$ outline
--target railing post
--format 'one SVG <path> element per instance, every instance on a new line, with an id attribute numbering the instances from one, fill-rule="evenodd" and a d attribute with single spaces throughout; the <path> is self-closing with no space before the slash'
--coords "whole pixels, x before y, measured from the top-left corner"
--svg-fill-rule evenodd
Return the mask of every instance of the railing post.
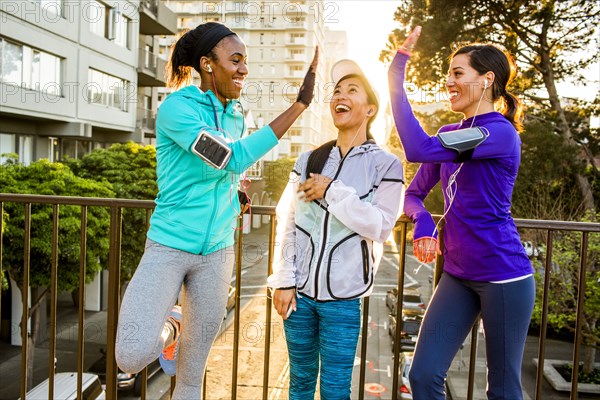
<path id="1" fill-rule="evenodd" d="M 82 399 L 82 393 L 83 389 L 82 384 L 82 379 L 84 359 L 84 337 L 85 295 L 85 281 L 87 258 L 87 206 L 81 206 L 80 227 L 80 255 L 79 278 L 79 298 L 78 321 L 78 334 L 77 355 L 78 353 L 77 368 L 78 373 L 77 382 L 77 398 L 78 400 Z"/>
<path id="2" fill-rule="evenodd" d="M 535 400 L 541 400 L 541 396 L 542 388 L 545 353 L 545 342 L 547 330 L 548 308 L 548 301 L 550 282 L 550 274 L 552 266 L 552 252 L 553 230 L 548 230 L 546 245 L 546 257 L 543 289 L 542 298 L 541 322 L 540 331 L 540 337 L 538 353 L 538 366 L 536 376 L 536 381 Z"/>
<path id="3" fill-rule="evenodd" d="M 238 224 L 236 254 L 236 282 L 235 299 L 234 322 L 234 335 L 233 350 L 232 373 L 232 400 L 237 400 L 237 380 L 239 352 L 239 340 L 240 318 L 240 300 L 241 280 L 242 258 L 242 220 L 238 220 Z"/>
<path id="4" fill-rule="evenodd" d="M 406 244 L 407 222 L 401 222 L 401 232 L 399 252 L 398 291 L 397 289 L 396 310 L 396 328 L 394 341 L 395 345 L 393 351 L 394 360 L 392 374 L 392 400 L 397 400 L 398 396 L 398 380 L 399 358 L 401 343 L 402 318 L 402 310 L 405 272 L 406 262 Z"/>
<path id="5" fill-rule="evenodd" d="M 31 219 L 31 203 L 25 203 L 24 238 L 24 259 L 23 280 L 21 289 L 22 291 L 22 304 L 21 337 L 22 341 L 21 382 L 21 399 L 25 400 L 26 398 L 28 375 L 27 366 L 28 368 L 28 331 L 29 309 L 29 295 L 28 297 L 29 287 L 30 259 Z"/>
<path id="6" fill-rule="evenodd" d="M 52 207 L 53 220 L 51 246 L 51 260 L 50 283 L 50 319 L 49 324 L 50 328 L 49 335 L 49 377 L 48 396 L 49 400 L 54 400 L 54 386 L 55 366 L 54 362 L 56 353 L 56 348 L 57 300 L 57 277 L 58 239 L 59 213 L 59 205 L 55 203 Z"/>
<path id="7" fill-rule="evenodd" d="M 363 307 L 362 308 L 362 318 L 361 341 L 361 348 L 359 380 L 359 400 L 364 400 L 365 385 L 366 365 L 367 346 L 368 332 L 369 308 L 369 297 L 364 297 L 362 300 Z"/>
<path id="8" fill-rule="evenodd" d="M 578 388 L 579 356 L 579 350 L 581 343 L 582 336 L 581 329 L 582 331 L 581 321 L 584 307 L 584 303 L 586 283 L 586 267 L 587 259 L 588 237 L 588 232 L 583 232 L 581 242 L 580 265 L 579 272 L 578 293 L 576 313 L 575 335 L 573 359 L 573 366 L 571 380 L 571 399 L 576 400 L 578 397 L 577 386 Z"/>
<path id="9" fill-rule="evenodd" d="M 264 361 L 263 384 L 263 400 L 268 400 L 270 357 L 271 327 L 272 301 L 269 288 L 267 286 L 266 291 L 266 317 L 265 348 Z M 276 226 L 276 220 L 274 216 L 270 216 L 270 223 L 269 248 L 267 271 L 267 276 L 271 275 L 273 271 L 273 264 Z"/>
<path id="10" fill-rule="evenodd" d="M 117 375 L 118 371 L 115 358 L 116 335 L 118 322 L 118 315 L 120 304 L 120 269 L 121 247 L 121 230 L 122 212 L 121 208 L 117 206 L 112 206 L 110 213 L 110 234 L 109 257 L 109 277 L 108 300 L 107 333 L 106 376 L 106 395 L 108 400 L 115 400 L 117 397 Z"/>

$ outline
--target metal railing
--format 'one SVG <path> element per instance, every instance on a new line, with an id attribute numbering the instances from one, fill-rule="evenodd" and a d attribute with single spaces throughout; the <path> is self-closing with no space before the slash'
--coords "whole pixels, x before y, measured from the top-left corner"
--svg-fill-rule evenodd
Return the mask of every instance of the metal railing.
<path id="1" fill-rule="evenodd" d="M 57 299 L 57 287 L 59 212 L 61 206 L 79 206 L 81 211 L 79 289 L 77 348 L 78 398 L 81 398 L 84 360 L 84 314 L 87 235 L 87 215 L 90 207 L 102 207 L 110 210 L 108 274 L 109 272 L 106 348 L 106 399 L 117 399 L 117 368 L 114 354 L 120 297 L 121 223 L 124 209 L 145 209 L 147 222 L 154 206 L 153 201 L 95 198 L 7 194 L 0 194 L 0 216 L 4 214 L 4 203 L 22 204 L 25 213 L 24 224 L 23 287 L 29 287 L 32 204 L 46 204 L 52 206 L 52 245 L 50 280 L 49 394 L 48 398 L 53 400 L 54 362 L 56 353 Z M 522 220 L 515 220 L 519 228 L 541 230 L 547 234 L 540 337 L 539 342 L 535 400 L 541 399 L 546 339 L 550 274 L 552 259 L 553 233 L 559 231 L 576 231 L 582 233 L 578 274 L 579 278 L 577 299 L 575 335 L 573 355 L 573 376 L 570 399 L 577 399 L 577 380 L 579 364 L 579 350 L 581 339 L 583 303 L 585 290 L 585 271 L 589 233 L 600 233 L 600 224 L 556 221 Z M 237 399 L 240 332 L 240 293 L 242 286 L 242 261 L 243 235 L 239 229 L 236 244 L 236 264 L 233 354 L 231 377 L 231 399 Z M 263 399 L 268 399 L 269 385 L 272 301 L 265 290 L 266 307 L 265 312 L 265 341 L 262 390 Z M 410 221 L 403 217 L 398 220 L 396 227 L 399 256 L 398 287 L 398 299 L 402 299 L 406 264 L 407 232 Z M 369 297 L 363 299 L 363 312 L 359 375 L 359 399 L 365 399 L 365 385 Z M 270 218 L 268 263 L 268 274 L 272 272 L 275 237 L 275 208 L 267 206 L 252 206 L 252 212 L 256 215 L 266 215 Z M 28 329 L 22 329 L 21 336 L 22 343 L 21 356 L 20 387 L 21 399 L 25 399 L 27 389 Z M 473 328 L 469 370 L 468 400 L 473 399 L 475 360 L 477 348 L 476 323 Z M 400 346 L 396 345 L 394 349 L 392 400 L 398 399 L 398 375 Z M 442 272 L 443 258 L 438 256 L 434 273 L 434 286 L 438 281 Z M 29 319 L 29 307 L 23 307 L 21 327 L 26 327 Z M 2 236 L 4 219 L 0 217 L 0 266 L 2 262 L 3 246 Z M 146 399 L 147 371 L 143 370 L 142 399 Z M 29 301 L 27 290 L 22 290 L 22 304 L 27 305 Z M 396 307 L 398 325 L 402 320 L 402 307 Z M 401 325 L 396 330 L 395 343 L 400 344 Z M 171 381 L 171 391 L 175 381 L 173 377 Z"/>

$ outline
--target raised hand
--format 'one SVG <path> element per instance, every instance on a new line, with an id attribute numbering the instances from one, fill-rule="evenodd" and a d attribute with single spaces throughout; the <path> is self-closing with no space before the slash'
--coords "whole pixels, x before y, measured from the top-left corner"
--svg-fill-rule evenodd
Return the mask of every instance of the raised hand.
<path id="1" fill-rule="evenodd" d="M 297 99 L 296 101 L 302 103 L 308 107 L 313 99 L 316 74 L 317 64 L 318 66 L 319 50 L 317 45 L 315 49 L 314 57 L 308 71 L 300 88 Z"/>
<path id="2" fill-rule="evenodd" d="M 417 42 L 421 32 L 421 26 L 416 26 L 405 40 L 402 45 L 398 47 L 398 49 L 407 53 L 411 53 L 413 49 Z"/>

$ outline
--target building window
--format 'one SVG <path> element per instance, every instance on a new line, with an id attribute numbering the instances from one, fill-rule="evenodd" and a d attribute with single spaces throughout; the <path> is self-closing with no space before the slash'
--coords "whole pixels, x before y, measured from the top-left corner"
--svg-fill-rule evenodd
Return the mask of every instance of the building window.
<path id="1" fill-rule="evenodd" d="M 302 145 L 300 144 L 291 144 L 290 152 L 290 156 L 293 157 L 298 157 L 302 150 Z"/>
<path id="2" fill-rule="evenodd" d="M 48 140 L 48 158 L 50 162 L 57 162 L 60 158 L 60 152 L 59 139 L 54 137 L 49 137 Z"/>
<path id="3" fill-rule="evenodd" d="M 28 166 L 33 160 L 33 153 L 34 149 L 33 144 L 33 137 L 29 135 L 3 134 L 0 133 L 0 163 L 6 162 L 8 158 L 3 155 L 13 153 L 18 155 L 18 162 Z"/>
<path id="4" fill-rule="evenodd" d="M 61 141 L 61 159 L 63 160 L 68 157 L 75 159 L 80 159 L 87 154 L 91 153 L 92 146 L 92 142 L 85 140 L 69 139 L 63 138 Z"/>
<path id="5" fill-rule="evenodd" d="M 14 134 L 4 134 L 0 133 L 0 163 L 5 163 L 8 159 L 7 155 L 13 153 L 17 153 L 16 144 L 16 138 Z"/>
<path id="6" fill-rule="evenodd" d="M 272 33 L 271 36 L 271 44 L 276 44 L 276 33 Z"/>
<path id="7" fill-rule="evenodd" d="M 123 15 L 118 9 L 112 8 L 97 0 L 90 0 L 90 6 L 87 11 L 87 18 L 90 24 L 90 31 L 97 35 L 101 36 L 113 41 L 118 45 L 123 47 L 130 48 L 129 38 L 130 36 L 129 32 L 131 24 L 131 20 Z"/>
<path id="8" fill-rule="evenodd" d="M 122 13 L 114 11 L 114 20 L 113 24 L 114 28 L 114 43 L 120 46 L 125 48 L 130 49 L 130 36 L 129 32 L 131 25 L 131 20 L 123 15 Z"/>
<path id="9" fill-rule="evenodd" d="M 271 59 L 273 59 L 273 61 L 276 57 L 276 53 L 275 49 L 271 49 Z"/>
<path id="10" fill-rule="evenodd" d="M 293 136 L 297 137 L 302 135 L 302 133 L 301 129 L 297 129 L 291 128 L 293 129 L 288 130 L 288 136 Z"/>
<path id="11" fill-rule="evenodd" d="M 63 16 L 62 8 L 63 2 L 63 0 L 29 0 L 32 2 L 37 4 L 47 13 L 51 13 L 59 16 Z"/>
<path id="12" fill-rule="evenodd" d="M 58 96 L 62 94 L 62 59 L 58 57 L 42 51 L 23 45 L 12 43 L 0 37 L 0 58 L 2 62 L 0 65 L 0 81 L 10 84 L 16 85 L 28 89 L 39 91 Z"/>
<path id="13" fill-rule="evenodd" d="M 125 80 L 107 74 L 90 68 L 88 74 L 87 95 L 87 100 L 89 104 L 98 104 L 119 109 L 126 112 L 128 110 L 127 103 L 125 96 L 129 82 Z"/>
<path id="14" fill-rule="evenodd" d="M 264 33 L 260 33 L 260 41 L 259 39 L 260 44 L 264 44 Z"/>

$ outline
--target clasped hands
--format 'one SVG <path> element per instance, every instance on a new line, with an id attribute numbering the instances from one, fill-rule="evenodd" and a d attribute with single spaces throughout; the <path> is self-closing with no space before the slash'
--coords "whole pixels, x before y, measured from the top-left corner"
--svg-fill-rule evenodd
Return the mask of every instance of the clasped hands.
<path id="1" fill-rule="evenodd" d="M 436 255 L 441 253 L 437 239 L 430 237 L 423 237 L 413 241 L 413 251 L 415 256 L 419 261 L 423 263 L 427 263 L 431 262 L 435 259 Z"/>

